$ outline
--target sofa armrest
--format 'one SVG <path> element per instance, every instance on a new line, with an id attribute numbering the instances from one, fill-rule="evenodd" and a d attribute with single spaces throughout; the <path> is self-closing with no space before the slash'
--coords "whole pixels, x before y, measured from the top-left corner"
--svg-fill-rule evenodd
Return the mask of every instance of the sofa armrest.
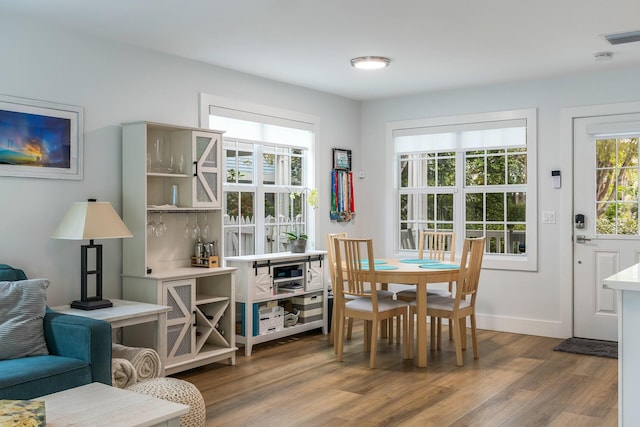
<path id="1" fill-rule="evenodd" d="M 92 381 L 111 385 L 112 378 L 111 373 L 112 362 L 111 364 L 112 340 L 111 325 L 106 321 L 59 313 L 47 308 L 44 320 L 44 334 L 50 354 L 83 360 L 91 365 Z"/>

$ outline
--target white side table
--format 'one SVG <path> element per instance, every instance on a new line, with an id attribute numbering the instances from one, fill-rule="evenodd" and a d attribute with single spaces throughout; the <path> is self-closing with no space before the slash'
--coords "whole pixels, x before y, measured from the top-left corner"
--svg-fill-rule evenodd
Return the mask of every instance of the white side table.
<path id="1" fill-rule="evenodd" d="M 71 308 L 69 305 L 52 307 L 52 310 L 62 313 L 101 320 L 109 322 L 113 328 L 118 328 L 152 322 L 155 322 L 155 349 L 158 353 L 160 357 L 162 366 L 161 375 L 164 376 L 165 360 L 167 352 L 166 329 L 166 324 L 167 312 L 171 310 L 171 307 L 167 306 L 115 299 L 109 299 L 113 302 L 113 307 L 93 310 L 83 310 Z"/>

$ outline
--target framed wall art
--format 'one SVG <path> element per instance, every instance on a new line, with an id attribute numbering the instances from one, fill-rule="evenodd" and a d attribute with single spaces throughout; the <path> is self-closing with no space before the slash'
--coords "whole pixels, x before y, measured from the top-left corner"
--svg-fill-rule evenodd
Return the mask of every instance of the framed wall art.
<path id="1" fill-rule="evenodd" d="M 342 149 L 334 148 L 333 151 L 334 164 L 333 169 L 336 170 L 344 170 L 351 171 L 351 150 Z"/>
<path id="2" fill-rule="evenodd" d="M 0 176 L 9 176 L 60 179 L 82 179 L 83 115 L 83 108 L 79 107 L 43 101 L 0 95 Z"/>

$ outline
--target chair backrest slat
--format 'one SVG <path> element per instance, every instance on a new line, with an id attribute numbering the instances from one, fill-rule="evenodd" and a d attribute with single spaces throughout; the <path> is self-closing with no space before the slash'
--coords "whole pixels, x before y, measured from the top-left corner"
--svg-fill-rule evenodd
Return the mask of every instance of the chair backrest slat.
<path id="1" fill-rule="evenodd" d="M 445 261 L 447 251 L 450 255 L 449 260 L 452 261 L 455 259 L 455 233 L 451 232 L 444 232 L 422 231 L 420 234 L 418 252 L 418 258 L 421 259 L 426 256 L 427 258 L 441 261 Z"/>

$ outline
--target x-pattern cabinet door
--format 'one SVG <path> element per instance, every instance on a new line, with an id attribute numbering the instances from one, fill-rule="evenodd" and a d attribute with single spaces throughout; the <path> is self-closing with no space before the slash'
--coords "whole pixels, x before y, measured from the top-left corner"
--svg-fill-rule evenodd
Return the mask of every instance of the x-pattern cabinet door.
<path id="1" fill-rule="evenodd" d="M 192 134 L 192 139 L 195 167 L 195 184 L 193 187 L 193 207 L 203 207 L 216 208 L 221 207 L 221 199 L 220 195 L 221 183 L 220 179 L 221 161 L 221 134 L 195 131 Z"/>
<path id="2" fill-rule="evenodd" d="M 323 258 L 317 259 L 312 259 L 307 262 L 306 282 L 305 287 L 305 291 L 317 290 L 321 290 L 324 288 L 323 269 Z"/>
<path id="3" fill-rule="evenodd" d="M 195 329 L 193 326 L 194 321 L 195 299 L 195 279 L 184 279 L 180 280 L 168 281 L 163 283 L 163 294 L 165 299 L 164 304 L 173 308 L 167 314 L 167 362 L 171 363 L 184 359 L 190 358 L 195 352 Z"/>

